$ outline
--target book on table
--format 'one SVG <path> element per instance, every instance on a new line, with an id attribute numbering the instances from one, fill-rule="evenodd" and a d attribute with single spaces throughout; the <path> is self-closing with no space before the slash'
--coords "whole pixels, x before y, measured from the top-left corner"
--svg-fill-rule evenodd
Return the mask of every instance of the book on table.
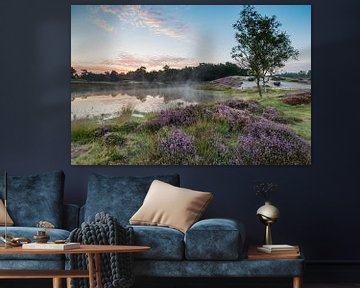
<path id="1" fill-rule="evenodd" d="M 31 243 L 23 244 L 22 247 L 23 249 L 34 250 L 62 250 L 79 249 L 80 247 L 80 243 L 72 242 L 68 242 L 70 243 L 63 243 L 59 244 L 55 243 Z"/>
<path id="2" fill-rule="evenodd" d="M 247 257 L 250 260 L 264 260 L 285 259 L 297 259 L 301 257 L 299 245 L 292 246 L 296 248 L 288 248 L 288 250 L 284 247 L 281 248 L 283 249 L 279 252 L 269 252 L 269 249 L 265 249 L 266 251 L 262 250 L 264 249 L 258 249 L 264 247 L 262 245 L 258 246 L 253 245 L 249 247 Z"/>
<path id="3" fill-rule="evenodd" d="M 298 246 L 286 245 L 287 244 L 283 244 L 279 245 L 266 245 L 258 246 L 257 249 L 260 252 L 262 252 L 270 254 L 292 254 L 297 254 L 299 253 L 299 249 Z"/>

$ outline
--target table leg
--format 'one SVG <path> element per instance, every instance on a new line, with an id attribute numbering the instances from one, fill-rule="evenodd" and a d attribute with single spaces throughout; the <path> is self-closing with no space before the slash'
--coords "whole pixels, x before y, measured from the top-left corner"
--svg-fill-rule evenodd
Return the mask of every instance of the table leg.
<path id="1" fill-rule="evenodd" d="M 96 276 L 97 284 L 97 288 L 102 288 L 101 270 L 101 256 L 98 252 L 95 256 L 95 262 Z"/>
<path id="2" fill-rule="evenodd" d="M 60 278 L 53 278 L 53 288 L 62 288 L 62 279 Z"/>
<path id="3" fill-rule="evenodd" d="M 94 263 L 93 258 L 94 254 L 90 253 L 87 254 L 88 258 L 88 263 L 89 279 L 89 288 L 95 288 L 94 277 Z"/>
<path id="4" fill-rule="evenodd" d="M 71 278 L 66 278 L 66 286 L 67 288 L 71 288 Z"/>
<path id="5" fill-rule="evenodd" d="M 298 276 L 297 277 L 293 277 L 293 288 L 301 288 L 302 284 L 301 286 L 302 282 L 302 278 Z"/>

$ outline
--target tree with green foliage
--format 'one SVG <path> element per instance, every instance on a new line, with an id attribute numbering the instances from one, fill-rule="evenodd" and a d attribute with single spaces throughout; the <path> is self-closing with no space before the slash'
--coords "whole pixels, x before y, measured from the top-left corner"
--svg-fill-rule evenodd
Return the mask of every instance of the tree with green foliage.
<path id="1" fill-rule="evenodd" d="M 289 36 L 286 32 L 279 30 L 281 23 L 276 20 L 276 16 L 263 16 L 257 12 L 253 6 L 245 5 L 243 10 L 240 13 L 240 17 L 233 26 L 236 31 L 235 38 L 237 42 L 236 46 L 232 48 L 231 55 L 238 63 L 241 68 L 249 69 L 249 73 L 255 78 L 260 97 L 262 97 L 262 91 L 272 75 L 280 68 L 284 66 L 286 61 L 291 58 L 296 59 L 299 53 L 291 44 Z M 263 83 L 261 88 L 260 81 Z"/>

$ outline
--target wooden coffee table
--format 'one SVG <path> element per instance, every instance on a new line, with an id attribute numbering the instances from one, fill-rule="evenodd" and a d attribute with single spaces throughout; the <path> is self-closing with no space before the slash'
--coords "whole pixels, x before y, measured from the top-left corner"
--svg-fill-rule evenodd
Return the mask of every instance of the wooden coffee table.
<path id="1" fill-rule="evenodd" d="M 63 250 L 25 250 L 20 247 L 4 248 L 5 247 L 0 248 L 0 254 L 8 255 L 43 254 L 87 254 L 88 258 L 88 270 L 0 270 L 0 279 L 20 279 L 43 278 L 53 278 L 53 288 L 58 288 L 62 287 L 62 279 L 67 278 L 68 288 L 72 278 L 89 278 L 89 288 L 95 288 L 95 281 L 93 275 L 95 274 L 97 288 L 102 288 L 101 279 L 101 259 L 100 254 L 105 253 L 115 253 L 138 252 L 144 252 L 151 248 L 147 246 L 134 246 L 112 245 L 81 245 L 79 249 Z"/>

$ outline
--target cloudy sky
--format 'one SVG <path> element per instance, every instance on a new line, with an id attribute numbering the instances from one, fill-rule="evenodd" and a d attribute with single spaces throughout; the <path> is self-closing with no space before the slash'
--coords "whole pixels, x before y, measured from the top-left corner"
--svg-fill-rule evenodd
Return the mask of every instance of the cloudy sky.
<path id="1" fill-rule="evenodd" d="M 235 30 L 231 27 L 236 21 L 243 6 L 238 5 L 78 5 L 71 5 L 71 65 L 77 70 L 86 69 L 97 73 L 114 70 L 118 72 L 124 72 L 135 70 L 141 66 L 145 66 L 147 71 L 158 70 L 167 64 L 172 68 L 181 68 L 187 66 L 196 66 L 200 63 L 217 63 L 234 62 L 230 54 L 232 47 L 236 45 L 234 36 Z M 311 70 L 311 5 L 261 5 L 254 8 L 263 15 L 276 15 L 278 21 L 282 24 L 281 29 L 288 33 L 294 47 L 299 50 L 300 54 L 298 61 L 290 60 L 282 70 L 287 71 Z"/>

